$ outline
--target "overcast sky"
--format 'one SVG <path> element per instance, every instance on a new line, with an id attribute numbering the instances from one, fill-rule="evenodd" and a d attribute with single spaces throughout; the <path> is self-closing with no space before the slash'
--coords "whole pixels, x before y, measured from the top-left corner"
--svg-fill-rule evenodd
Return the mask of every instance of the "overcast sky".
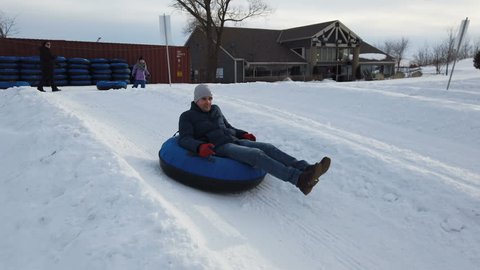
<path id="1" fill-rule="evenodd" d="M 468 17 L 470 21 L 468 35 L 471 41 L 480 40 L 480 0 L 415 0 L 393 1 L 378 0 L 360 1 L 278 0 L 266 0 L 274 12 L 265 17 L 249 20 L 238 26 L 243 27 L 277 29 L 285 29 L 333 20 L 339 20 L 363 39 L 373 45 L 383 44 L 385 40 L 396 40 L 406 36 L 410 42 L 409 54 L 414 54 L 423 44 L 434 45 L 446 37 L 449 29 L 457 30 L 462 20 Z M 159 15 L 165 14 L 170 15 L 174 45 L 183 45 L 189 35 L 183 32 L 187 19 L 187 15 L 171 8 L 172 0 L 23 0 L 1 0 L 0 11 L 10 17 L 16 17 L 16 27 L 19 32 L 12 37 L 90 41 L 95 41 L 100 37 L 103 42 L 155 44 L 160 44 Z M 244 3 L 244 0 L 237 0 L 233 3 Z"/>

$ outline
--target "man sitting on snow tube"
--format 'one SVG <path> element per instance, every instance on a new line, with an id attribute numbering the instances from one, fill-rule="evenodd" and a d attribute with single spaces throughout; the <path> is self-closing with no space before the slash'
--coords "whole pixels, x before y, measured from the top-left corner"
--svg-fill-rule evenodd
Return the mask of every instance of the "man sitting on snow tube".
<path id="1" fill-rule="evenodd" d="M 217 105 L 212 105 L 213 96 L 208 85 L 198 85 L 194 91 L 194 101 L 191 101 L 191 109 L 181 114 L 179 121 L 179 145 L 190 151 L 198 153 L 199 156 L 206 158 L 212 155 L 216 155 L 228 158 L 248 164 L 253 167 L 262 169 L 280 179 L 291 183 L 299 188 L 305 195 L 309 194 L 317 182 L 319 177 L 327 171 L 330 165 L 330 158 L 325 157 L 318 163 L 311 165 L 303 160 L 298 160 L 291 156 L 283 152 L 271 144 L 267 143 L 257 142 L 254 135 L 242 130 L 234 128 L 223 115 L 220 109 Z"/>
<path id="2" fill-rule="evenodd" d="M 235 192 L 249 189 L 255 187 L 264 179 L 266 172 L 260 169 L 251 167 L 247 164 L 230 159 L 217 156 L 212 156 L 208 158 L 203 158 L 178 145 L 178 136 L 169 139 L 163 143 L 159 153 L 159 159 L 161 168 L 166 174 L 174 179 L 187 185 L 205 190 L 217 192 Z"/>

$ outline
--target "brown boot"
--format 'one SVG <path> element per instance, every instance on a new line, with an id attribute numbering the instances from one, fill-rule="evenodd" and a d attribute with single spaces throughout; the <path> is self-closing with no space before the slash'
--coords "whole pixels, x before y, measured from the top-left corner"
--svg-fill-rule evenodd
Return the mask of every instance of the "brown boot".
<path id="1" fill-rule="evenodd" d="M 329 168 L 331 161 L 329 157 L 324 157 L 320 162 L 308 167 L 305 171 L 300 174 L 297 184 L 297 186 L 306 196 L 310 193 L 315 185 L 319 182 L 318 178 L 326 172 Z"/>
<path id="2" fill-rule="evenodd" d="M 322 175 L 327 172 L 329 168 L 331 163 L 331 159 L 328 157 L 324 157 L 319 163 L 315 164 L 315 169 L 314 178 L 317 179 Z M 321 166 L 318 166 L 319 165 Z"/>
<path id="3" fill-rule="evenodd" d="M 311 168 L 302 172 L 299 176 L 296 186 L 306 195 L 308 195 L 311 191 L 314 188 L 312 187 L 316 184 L 312 184 L 314 173 L 315 172 L 313 168 Z"/>

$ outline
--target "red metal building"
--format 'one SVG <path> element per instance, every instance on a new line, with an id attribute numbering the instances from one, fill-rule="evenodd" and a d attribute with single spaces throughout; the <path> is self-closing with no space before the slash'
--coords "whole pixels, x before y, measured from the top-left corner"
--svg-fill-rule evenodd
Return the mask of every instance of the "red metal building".
<path id="1" fill-rule="evenodd" d="M 70 58 L 75 58 L 77 57 L 91 59 L 91 58 L 124 59 L 131 65 L 135 64 L 139 57 L 143 56 L 147 63 L 148 68 L 151 74 L 151 83 L 169 83 L 166 46 L 156 45 L 134 44 L 111 43 L 91 42 L 56 40 L 50 40 L 52 44 L 51 50 L 53 54 Z M 171 83 L 190 83 L 190 59 L 188 47 L 178 46 L 169 46 L 168 49 L 170 62 L 171 78 Z M 38 49 L 45 40 L 35 39 L 5 38 L 0 38 L 0 56 L 35 56 L 39 54 Z"/>

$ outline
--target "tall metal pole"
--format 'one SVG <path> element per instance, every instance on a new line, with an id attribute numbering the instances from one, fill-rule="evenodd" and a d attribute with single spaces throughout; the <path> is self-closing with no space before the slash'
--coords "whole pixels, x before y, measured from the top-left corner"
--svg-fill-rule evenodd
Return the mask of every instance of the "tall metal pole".
<path id="1" fill-rule="evenodd" d="M 165 39 L 166 47 L 166 53 L 167 63 L 168 77 L 170 87 L 172 83 L 171 80 L 171 75 L 170 62 L 169 53 L 169 49 L 168 44 L 169 46 L 168 37 L 168 31 L 166 15 L 164 13 L 163 18 L 163 23 Z"/>
<path id="2" fill-rule="evenodd" d="M 450 85 L 451 79 L 454 72 L 455 65 L 457 61 L 458 51 L 460 50 L 461 44 L 467 28 L 468 26 L 468 17 L 462 22 L 461 27 L 461 29 L 459 33 L 459 39 L 457 45 L 456 51 L 454 53 L 454 60 L 451 72 L 449 78 L 446 90 L 448 90 Z"/>

